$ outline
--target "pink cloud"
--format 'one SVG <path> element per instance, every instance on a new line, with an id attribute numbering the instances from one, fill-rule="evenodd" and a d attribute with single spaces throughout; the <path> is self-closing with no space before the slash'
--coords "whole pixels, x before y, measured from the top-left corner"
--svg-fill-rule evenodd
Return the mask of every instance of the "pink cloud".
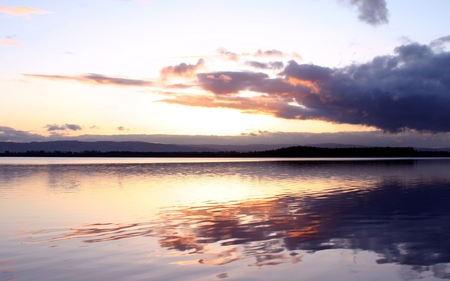
<path id="1" fill-rule="evenodd" d="M 234 61 L 238 61 L 240 56 L 239 54 L 228 51 L 224 48 L 220 48 L 215 51 L 220 55 L 220 56 L 227 60 Z"/>
<path id="2" fill-rule="evenodd" d="M 196 65 L 183 63 L 173 66 L 169 66 L 165 67 L 160 70 L 160 75 L 163 80 L 164 80 L 170 77 L 182 77 L 186 78 L 193 77 L 199 69 L 203 68 L 204 66 L 204 61 L 203 59 L 199 59 Z"/>
<path id="3" fill-rule="evenodd" d="M 100 74 L 87 74 L 75 76 L 48 75 L 32 74 L 21 74 L 28 77 L 45 79 L 54 80 L 70 80 L 77 81 L 83 83 L 89 84 L 104 85 L 129 86 L 135 86 L 140 87 L 151 86 L 153 83 L 149 81 L 143 80 L 132 79 L 116 77 L 105 76 Z"/>
<path id="4" fill-rule="evenodd" d="M 298 60 L 301 61 L 303 60 L 301 56 L 295 52 L 293 52 L 290 54 L 284 53 L 281 51 L 275 49 L 263 51 L 260 49 L 253 55 L 256 57 L 276 58 L 293 58 Z"/>
<path id="5" fill-rule="evenodd" d="M 17 40 L 10 36 L 7 36 L 6 39 L 0 40 L 0 45 L 7 46 L 15 46 L 20 45 L 20 41 Z"/>

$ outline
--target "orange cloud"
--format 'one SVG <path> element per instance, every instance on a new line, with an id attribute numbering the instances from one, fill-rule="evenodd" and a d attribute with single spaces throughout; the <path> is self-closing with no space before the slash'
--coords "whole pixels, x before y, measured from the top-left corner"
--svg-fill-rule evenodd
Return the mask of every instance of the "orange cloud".
<path id="1" fill-rule="evenodd" d="M 224 74 L 220 74 L 219 77 L 216 78 L 214 75 L 210 74 L 211 75 L 207 75 L 206 78 L 211 79 L 220 80 L 224 82 L 229 82 L 234 80 L 229 76 Z"/>
<path id="2" fill-rule="evenodd" d="M 29 15 L 32 14 L 48 14 L 52 12 L 28 7 L 13 7 L 9 8 L 2 5 L 1 7 L 0 5 L 0 12 L 6 14 L 10 16 L 23 16 L 29 19 L 30 19 Z"/>
<path id="3" fill-rule="evenodd" d="M 251 98 L 232 96 L 226 96 L 214 97 L 198 95 L 178 95 L 174 98 L 161 100 L 161 102 L 172 104 L 200 107 L 213 108 L 226 108 L 239 110 L 244 113 L 257 114 L 264 114 L 276 116 L 280 109 L 285 106 L 286 102 L 280 100 L 279 98 L 266 96 L 260 96 Z"/>
<path id="4" fill-rule="evenodd" d="M 319 89 L 320 90 L 317 84 L 312 81 L 304 80 L 293 77 L 290 77 L 287 79 L 289 83 L 295 86 L 300 85 L 306 86 L 310 88 L 311 88 L 313 93 L 319 93 Z"/>
<path id="5" fill-rule="evenodd" d="M 366 63 L 360 64 L 353 64 L 339 68 L 324 67 L 312 64 L 300 64 L 292 59 L 274 79 L 264 72 L 240 71 L 219 71 L 208 73 L 197 73 L 198 88 L 204 91 L 205 96 L 181 95 L 175 94 L 171 100 L 163 100 L 163 102 L 194 106 L 232 108 L 242 112 L 268 114 L 279 118 L 326 121 L 338 124 L 351 124 L 377 128 L 390 133 L 410 131 L 441 133 L 450 132 L 449 111 L 450 98 L 448 94 L 450 87 L 447 77 L 441 73 L 449 73 L 450 63 L 444 63 L 450 60 L 450 53 L 436 47 L 434 41 L 428 45 L 413 43 L 399 46 L 394 49 L 394 55 L 379 56 Z M 283 53 L 276 50 L 270 51 L 257 51 L 256 56 L 279 56 Z M 265 69 L 264 62 L 249 61 L 251 66 Z M 449 38 L 437 39 L 440 45 Z"/>
<path id="6" fill-rule="evenodd" d="M 77 81 L 83 83 L 89 84 L 104 85 L 131 86 L 143 87 L 147 86 L 151 86 L 153 83 L 149 81 L 123 78 L 114 77 L 110 77 L 98 74 L 88 74 L 76 76 L 70 76 L 50 75 L 28 74 L 21 74 L 28 77 L 45 79 L 54 80 L 70 80 Z"/>

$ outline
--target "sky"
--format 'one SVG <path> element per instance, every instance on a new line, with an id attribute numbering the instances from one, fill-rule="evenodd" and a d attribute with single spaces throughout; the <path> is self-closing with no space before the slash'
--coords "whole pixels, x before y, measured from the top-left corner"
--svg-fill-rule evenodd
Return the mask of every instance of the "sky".
<path id="1" fill-rule="evenodd" d="M 130 139 L 152 141 L 149 136 L 166 136 L 163 142 L 176 143 L 184 136 L 209 136 L 246 137 L 246 142 L 284 142 L 283 136 L 296 136 L 292 141 L 309 136 L 330 141 L 363 144 L 359 137 L 371 136 L 390 140 L 389 144 L 408 145 L 415 143 L 430 147 L 450 147 L 450 7 L 450 0 L 336 0 L 268 1 L 144 0 L 46 1 L 0 1 L 0 141 L 25 141 L 65 139 L 103 139 L 113 136 Z"/>

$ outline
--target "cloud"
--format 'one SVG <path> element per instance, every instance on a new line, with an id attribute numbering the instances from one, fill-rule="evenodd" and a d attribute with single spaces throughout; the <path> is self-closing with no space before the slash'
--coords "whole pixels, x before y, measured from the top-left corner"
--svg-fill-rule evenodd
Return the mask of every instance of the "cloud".
<path id="1" fill-rule="evenodd" d="M 204 67 L 204 61 L 203 59 L 199 59 L 196 65 L 190 64 L 182 63 L 175 66 L 169 66 L 165 67 L 160 70 L 160 75 L 163 80 L 164 80 L 170 77 L 180 77 L 187 78 L 195 76 L 196 72 L 200 69 Z"/>
<path id="2" fill-rule="evenodd" d="M 293 52 L 290 54 L 284 53 L 281 51 L 275 49 L 263 51 L 260 49 L 256 52 L 255 52 L 253 56 L 255 57 L 272 58 L 285 58 L 287 57 L 301 61 L 303 60 L 301 56 L 298 54 L 294 52 Z"/>
<path id="3" fill-rule="evenodd" d="M 47 125 L 43 127 L 46 128 L 48 132 L 59 131 L 64 131 L 68 130 L 75 131 L 84 129 L 80 126 L 75 124 L 65 124 L 61 125 L 53 124 L 47 124 Z"/>
<path id="4" fill-rule="evenodd" d="M 27 18 L 28 19 L 30 19 L 30 14 L 48 14 L 52 12 L 50 12 L 38 9 L 29 7 L 13 7 L 9 8 L 2 5 L 0 7 L 0 13 L 3 13 L 8 15 L 9 16 L 23 16 Z"/>
<path id="5" fill-rule="evenodd" d="M 180 83 L 176 83 L 178 84 L 173 84 L 167 85 L 163 88 L 170 89 L 186 89 L 194 87 L 195 86 L 191 85 Z"/>
<path id="6" fill-rule="evenodd" d="M 434 48 L 432 49 L 438 52 L 443 52 L 446 43 L 450 43 L 450 35 L 442 37 L 441 37 L 432 41 L 430 44 L 430 47 Z"/>
<path id="7" fill-rule="evenodd" d="M 358 19 L 370 25 L 376 26 L 382 24 L 388 24 L 388 19 L 389 13 L 387 8 L 387 4 L 385 0 L 343 0 L 346 2 L 355 7 L 358 11 Z"/>
<path id="8" fill-rule="evenodd" d="M 122 131 L 130 131 L 130 129 L 128 129 L 123 126 L 120 126 L 116 128 L 117 130 Z"/>
<path id="9" fill-rule="evenodd" d="M 3 142 L 12 142 L 41 141 L 45 139 L 45 137 L 41 135 L 37 134 L 30 133 L 26 131 L 16 130 L 10 127 L 2 126 L 0 126 L 0 141 Z"/>
<path id="10" fill-rule="evenodd" d="M 193 96 L 185 95 L 179 97 L 176 99 L 169 99 L 163 100 L 163 102 L 191 106 L 198 106 L 212 108 L 230 108 L 239 110 L 244 113 L 255 114 L 270 114 L 276 116 L 281 112 L 288 111 L 287 105 L 287 101 L 279 100 L 275 98 L 269 97 L 248 98 L 236 96 L 223 96 L 216 98 L 201 96 Z M 284 117 L 280 115 L 279 117 Z"/>
<path id="11" fill-rule="evenodd" d="M 67 124 L 65 125 L 67 129 L 75 131 L 84 129 L 81 127 L 81 126 L 73 124 Z"/>
<path id="12" fill-rule="evenodd" d="M 435 49 L 430 45 L 411 43 L 394 48 L 394 55 L 379 56 L 364 64 L 354 64 L 340 68 L 331 68 L 308 64 L 300 64 L 291 60 L 277 78 L 272 78 L 261 72 L 239 72 L 225 71 L 197 74 L 200 88 L 209 92 L 211 96 L 199 95 L 173 95 L 172 99 L 167 99 L 162 102 L 194 106 L 232 108 L 251 113 L 263 113 L 286 119 L 311 120 L 320 120 L 333 123 L 362 125 L 378 128 L 386 132 L 396 133 L 407 130 L 436 133 L 441 132 L 450 132 L 450 52 Z M 244 96 L 240 94 L 244 91 L 252 91 L 260 95 Z"/>
<path id="13" fill-rule="evenodd" d="M 263 51 L 260 49 L 253 55 L 256 57 L 284 57 L 285 55 L 284 53 L 278 50 L 272 49 L 274 50 L 269 50 Z"/>
<path id="14" fill-rule="evenodd" d="M 312 83 L 320 90 L 317 94 L 295 97 L 296 101 L 307 108 L 299 110 L 299 119 L 323 119 L 331 122 L 342 123 L 359 124 L 376 127 L 389 132 L 396 132 L 408 129 L 435 132 L 450 132 L 450 126 L 450 86 L 450 53 L 443 52 L 435 53 L 429 46 L 413 43 L 395 48 L 395 56 L 382 56 L 374 58 L 371 62 L 359 65 L 353 65 L 339 69 L 334 69 L 301 65 L 291 62 L 285 69 L 284 73 L 287 78 L 294 78 Z"/>
<path id="15" fill-rule="evenodd" d="M 128 86 L 135 86 L 140 87 L 151 86 L 153 83 L 149 81 L 123 78 L 105 76 L 100 74 L 87 74 L 75 76 L 48 75 L 34 74 L 21 74 L 28 77 L 45 79 L 54 80 L 70 80 L 77 81 L 82 83 L 100 85 L 105 85 Z"/>
<path id="16" fill-rule="evenodd" d="M 234 61 L 238 61 L 240 56 L 239 54 L 227 51 L 225 48 L 220 48 L 215 51 L 220 55 L 220 56 L 227 60 Z"/>
<path id="17" fill-rule="evenodd" d="M 197 74 L 198 79 L 201 87 L 206 90 L 212 92 L 216 94 L 223 94 L 236 93 L 245 90 L 254 85 L 269 77 L 267 74 L 259 72 L 258 73 L 252 72 L 216 72 L 214 73 L 201 73 Z"/>
<path id="18" fill-rule="evenodd" d="M 224 48 L 220 48 L 216 51 L 223 59 L 231 61 L 237 61 L 242 57 L 268 58 L 286 58 L 295 59 L 301 61 L 302 61 L 302 57 L 298 54 L 294 52 L 290 53 L 292 54 L 285 53 L 281 51 L 275 49 L 263 51 L 264 50 L 259 49 L 254 53 L 253 54 L 249 53 L 240 53 L 240 54 L 228 51 Z"/>
<path id="19" fill-rule="evenodd" d="M 10 127 L 0 126 L 0 142 L 20 142 L 43 141 L 70 140 L 89 141 L 138 141 L 156 143 L 176 144 L 183 145 L 203 144 L 234 145 L 247 145 L 256 143 L 270 145 L 270 144 L 301 145 L 307 145 L 325 143 L 336 143 L 356 145 L 378 146 L 432 147 L 437 148 L 448 147 L 450 139 L 450 133 L 429 134 L 419 133 L 408 131 L 395 134 L 390 134 L 379 131 L 357 132 L 321 133 L 309 133 L 277 132 L 267 131 L 250 134 L 248 132 L 241 135 L 231 136 L 197 135 L 166 135 L 160 134 L 156 135 L 130 134 L 102 135 L 82 135 L 76 136 L 52 134 L 49 137 L 25 131 L 17 130 Z"/>
<path id="20" fill-rule="evenodd" d="M 278 70 L 283 68 L 284 66 L 283 62 L 277 61 L 268 62 L 268 63 L 256 61 L 247 61 L 245 64 L 257 69 L 269 69 Z"/>
<path id="21" fill-rule="evenodd" d="M 7 46 L 11 46 L 20 45 L 20 41 L 19 41 L 15 39 L 11 36 L 7 36 L 6 39 L 0 40 L 0 45 Z"/>

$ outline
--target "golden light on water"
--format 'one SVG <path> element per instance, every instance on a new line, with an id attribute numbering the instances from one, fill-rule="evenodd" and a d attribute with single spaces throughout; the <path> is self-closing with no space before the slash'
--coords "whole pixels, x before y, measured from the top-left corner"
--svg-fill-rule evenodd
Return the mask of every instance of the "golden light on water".
<path id="1" fill-rule="evenodd" d="M 442 182 L 448 183 L 447 166 L 437 163 L 421 166 L 412 161 L 401 162 L 371 161 L 239 162 L 124 164 L 101 164 L 95 161 L 93 165 L 65 165 L 3 166 L 1 182 L 5 196 L 0 197 L 2 208 L 6 208 L 8 215 L 3 217 L 9 239 L 21 246 L 17 251 L 25 251 L 28 257 L 35 257 L 52 249 L 52 264 L 57 263 L 70 249 L 70 259 L 79 263 L 96 261 L 98 268 L 106 262 L 110 269 L 143 266 L 165 276 L 171 272 L 179 274 L 189 272 L 202 274 L 217 269 L 213 276 L 256 276 L 262 267 L 271 272 L 286 269 L 314 274 L 308 269 L 326 264 L 348 263 L 347 258 L 365 259 L 372 265 L 381 257 L 386 258 L 385 250 L 401 243 L 405 249 L 401 254 L 420 262 L 424 252 L 408 246 L 405 239 L 410 239 L 423 244 L 426 250 L 438 254 L 446 250 L 438 247 L 439 241 L 427 239 L 427 234 L 410 235 L 418 227 L 426 230 L 430 223 L 437 224 L 434 219 L 438 208 L 440 213 L 448 211 L 444 204 L 448 190 L 442 187 Z M 395 252 L 389 252 L 390 264 L 400 258 Z M 416 214 L 416 206 L 411 209 L 409 202 L 420 205 L 423 210 Z M 429 257 L 431 263 L 437 263 L 439 255 Z M 15 247 L 9 243 L 5 251 Z M 435 197 L 435 189 L 439 189 L 439 196 Z"/>

